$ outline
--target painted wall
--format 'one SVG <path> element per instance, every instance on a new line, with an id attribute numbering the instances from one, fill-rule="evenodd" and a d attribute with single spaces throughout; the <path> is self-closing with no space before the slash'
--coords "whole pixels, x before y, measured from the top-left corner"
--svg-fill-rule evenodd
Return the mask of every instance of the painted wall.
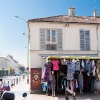
<path id="1" fill-rule="evenodd" d="M 97 54 L 97 42 L 96 27 L 97 27 L 96 25 L 84 24 L 69 24 L 69 27 L 65 27 L 65 23 L 60 24 L 56 23 L 31 23 L 29 24 L 30 28 L 30 67 L 33 68 L 41 68 L 43 65 L 43 60 L 41 56 L 38 54 Z M 63 50 L 61 51 L 53 51 L 47 50 L 41 51 L 40 48 L 40 28 L 55 29 L 59 28 L 63 30 Z M 90 30 L 90 49 L 92 50 L 88 51 L 80 51 L 80 38 L 79 31 L 80 29 L 89 30 Z M 98 36 L 99 41 L 98 43 L 99 49 L 100 47 L 100 43 L 99 45 L 100 40 L 100 36 L 99 34 Z M 98 29 L 98 35 L 99 33 L 100 31 L 100 26 Z"/>
<path id="2" fill-rule="evenodd" d="M 9 55 L 5 58 L 8 59 L 10 62 L 10 66 L 14 68 L 15 70 L 15 72 L 19 72 L 19 67 L 18 69 L 19 65 L 19 64 L 14 62 L 13 59 L 10 58 Z"/>
<path id="3" fill-rule="evenodd" d="M 8 71 L 8 76 L 10 73 L 10 61 L 3 57 L 0 57 L 0 70 L 4 70 L 2 69 L 5 68 L 3 69 Z"/>

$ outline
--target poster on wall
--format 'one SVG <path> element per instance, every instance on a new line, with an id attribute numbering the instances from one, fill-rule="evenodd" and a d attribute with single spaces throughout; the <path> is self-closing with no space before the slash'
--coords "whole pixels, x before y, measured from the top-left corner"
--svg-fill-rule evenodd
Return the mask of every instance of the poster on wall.
<path id="1" fill-rule="evenodd" d="M 31 68 L 31 89 L 34 90 L 41 90 L 41 79 L 42 71 L 41 73 L 42 69 L 40 68 Z"/>

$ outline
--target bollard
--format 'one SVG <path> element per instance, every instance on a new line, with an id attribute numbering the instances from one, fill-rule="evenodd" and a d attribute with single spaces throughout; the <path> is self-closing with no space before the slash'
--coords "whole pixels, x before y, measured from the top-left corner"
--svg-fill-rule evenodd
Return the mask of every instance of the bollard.
<path id="1" fill-rule="evenodd" d="M 11 80 L 11 88 L 13 88 L 13 87 L 14 83 L 13 85 L 13 80 Z"/>
<path id="2" fill-rule="evenodd" d="M 15 78 L 14 80 L 14 87 L 15 85 Z"/>

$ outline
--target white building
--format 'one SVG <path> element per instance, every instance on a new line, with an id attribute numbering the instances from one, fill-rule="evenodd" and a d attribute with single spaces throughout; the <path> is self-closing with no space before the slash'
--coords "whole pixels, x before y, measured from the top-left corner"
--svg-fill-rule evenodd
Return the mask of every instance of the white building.
<path id="1" fill-rule="evenodd" d="M 3 57 L 0 57 L 0 70 L 8 71 L 7 72 L 7 74 L 10 75 L 10 61 L 7 59 Z"/>
<path id="2" fill-rule="evenodd" d="M 33 69 L 37 69 L 35 68 L 41 69 L 44 63 L 45 58 L 49 56 L 64 56 L 71 55 L 86 56 L 84 55 L 93 56 L 100 56 L 100 33 L 100 18 L 97 14 L 97 10 L 94 11 L 94 16 L 75 16 L 75 9 L 73 8 L 69 8 L 69 14 L 67 15 L 52 16 L 44 18 L 40 18 L 32 19 L 28 20 L 29 27 L 30 33 L 30 68 Z M 31 70 L 31 74 L 32 76 L 32 72 Z M 33 90 L 32 88 L 30 89 Z M 31 86 L 32 87 L 32 83 Z M 37 89 L 38 91 L 38 88 Z"/>
<path id="3" fill-rule="evenodd" d="M 10 61 L 10 65 L 13 69 L 14 67 L 15 72 L 19 72 L 19 62 L 15 60 L 14 59 L 12 55 L 9 55 L 5 58 L 8 59 Z"/>

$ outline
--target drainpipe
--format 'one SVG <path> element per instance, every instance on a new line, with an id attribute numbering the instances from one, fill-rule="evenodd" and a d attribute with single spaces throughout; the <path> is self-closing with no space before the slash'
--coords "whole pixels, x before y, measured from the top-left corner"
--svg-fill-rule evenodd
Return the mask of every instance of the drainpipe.
<path id="1" fill-rule="evenodd" d="M 99 45 L 98 34 L 98 23 L 96 27 L 96 31 L 97 43 L 97 56 L 99 56 Z"/>

